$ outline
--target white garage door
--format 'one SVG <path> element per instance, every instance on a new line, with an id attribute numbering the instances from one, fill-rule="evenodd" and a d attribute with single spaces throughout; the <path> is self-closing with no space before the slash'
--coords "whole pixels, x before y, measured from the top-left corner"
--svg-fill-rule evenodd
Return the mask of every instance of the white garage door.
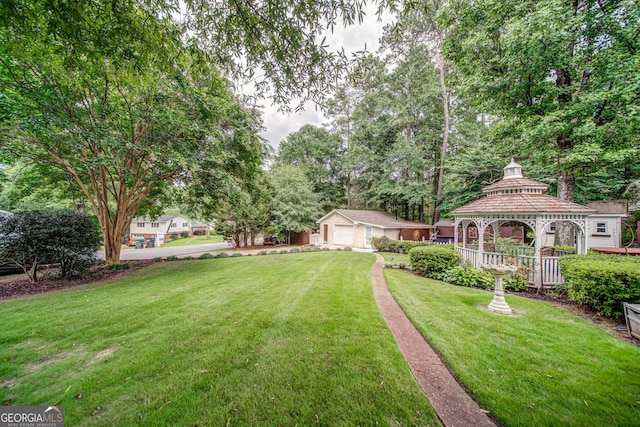
<path id="1" fill-rule="evenodd" d="M 354 241 L 354 227 L 346 225 L 334 225 L 334 244 L 343 245 L 353 245 Z"/>

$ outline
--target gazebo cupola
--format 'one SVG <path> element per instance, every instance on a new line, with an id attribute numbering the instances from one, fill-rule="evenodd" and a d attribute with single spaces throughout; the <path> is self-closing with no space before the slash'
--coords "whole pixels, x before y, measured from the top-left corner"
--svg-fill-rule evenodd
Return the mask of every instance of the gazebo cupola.
<path id="1" fill-rule="evenodd" d="M 551 223 L 566 221 L 576 225 L 577 235 L 576 249 L 578 253 L 585 253 L 587 245 L 587 217 L 595 211 L 581 205 L 544 194 L 549 186 L 544 183 L 524 178 L 521 166 L 513 159 L 504 169 L 503 179 L 482 189 L 484 197 L 452 211 L 455 219 L 455 236 L 454 243 L 458 251 L 477 268 L 486 263 L 502 262 L 498 254 L 484 252 L 484 236 L 488 227 L 492 228 L 494 238 L 499 236 L 499 226 L 509 222 L 520 222 L 530 227 L 535 232 L 535 260 L 532 260 L 535 265 L 533 282 L 540 287 L 543 282 L 542 272 L 545 267 L 541 249 L 542 249 L 543 234 Z M 478 230 L 477 249 L 469 247 L 467 239 L 470 224 L 475 224 Z M 458 246 L 458 226 L 463 228 L 463 239 L 462 246 Z"/>

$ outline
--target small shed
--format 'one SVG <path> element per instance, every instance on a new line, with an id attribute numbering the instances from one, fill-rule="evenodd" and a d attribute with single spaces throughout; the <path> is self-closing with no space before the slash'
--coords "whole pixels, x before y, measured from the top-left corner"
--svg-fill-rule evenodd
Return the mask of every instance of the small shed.
<path id="1" fill-rule="evenodd" d="M 371 238 L 385 236 L 393 240 L 405 240 L 424 241 L 429 239 L 429 230 L 435 229 L 432 225 L 398 219 L 389 213 L 378 211 L 337 209 L 330 212 L 318 220 L 321 240 L 326 244 L 342 245 L 357 248 L 367 249 L 371 248 Z"/>

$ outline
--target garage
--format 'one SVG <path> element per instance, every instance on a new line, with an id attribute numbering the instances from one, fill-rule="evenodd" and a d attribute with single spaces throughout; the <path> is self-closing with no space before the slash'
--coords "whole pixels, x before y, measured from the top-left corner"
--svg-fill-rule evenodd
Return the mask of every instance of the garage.
<path id="1" fill-rule="evenodd" d="M 379 211 L 337 209 L 331 211 L 317 221 L 318 227 L 322 233 L 322 243 L 339 245 L 359 249 L 371 250 L 371 238 L 385 236 L 393 240 L 401 240 L 401 233 L 409 234 L 404 239 L 411 239 L 417 241 L 425 240 L 424 236 L 428 236 L 428 230 L 433 229 L 431 225 L 399 219 L 387 212 Z"/>
<path id="2" fill-rule="evenodd" d="M 351 225 L 334 225 L 334 243 L 340 245 L 344 245 L 349 246 L 354 244 L 354 227 Z"/>

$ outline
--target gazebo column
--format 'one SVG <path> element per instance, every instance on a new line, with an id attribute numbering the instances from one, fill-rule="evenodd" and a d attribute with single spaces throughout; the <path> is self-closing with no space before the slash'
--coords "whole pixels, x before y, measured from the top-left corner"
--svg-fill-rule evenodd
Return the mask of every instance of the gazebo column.
<path id="1" fill-rule="evenodd" d="M 454 242 L 453 240 L 454 248 L 455 248 L 459 247 L 458 240 L 458 228 L 460 225 L 461 224 L 457 221 L 455 221 L 454 224 Z M 464 240 L 463 242 L 463 248 L 464 246 Z"/>
<path id="2" fill-rule="evenodd" d="M 468 221 L 464 221 L 462 224 L 463 228 L 463 247 L 466 248 L 468 244 L 467 238 L 468 230 Z"/>
<path id="3" fill-rule="evenodd" d="M 580 254 L 585 254 L 587 253 L 588 243 L 588 238 L 589 220 L 587 217 L 584 222 L 582 227 L 579 227 L 581 231 L 582 240 L 582 244 L 580 249 L 577 248 L 577 253 Z"/>
<path id="4" fill-rule="evenodd" d="M 541 272 L 542 260 L 542 254 L 543 240 L 545 236 L 545 225 L 542 221 L 540 217 L 536 218 L 534 233 L 535 231 L 534 262 L 534 284 L 537 288 L 541 288 L 542 284 L 542 276 Z"/>
<path id="5" fill-rule="evenodd" d="M 484 221 L 476 221 L 476 225 L 478 229 L 478 252 L 477 265 L 474 265 L 475 268 L 480 268 L 481 265 L 485 263 L 484 258 L 484 234 L 487 227 Z"/>
<path id="6" fill-rule="evenodd" d="M 500 227 L 502 223 L 494 222 L 492 224 L 491 222 L 491 227 L 493 234 L 492 238 L 492 242 L 494 246 L 494 252 L 499 252 L 497 249 L 497 239 L 500 235 Z"/>

